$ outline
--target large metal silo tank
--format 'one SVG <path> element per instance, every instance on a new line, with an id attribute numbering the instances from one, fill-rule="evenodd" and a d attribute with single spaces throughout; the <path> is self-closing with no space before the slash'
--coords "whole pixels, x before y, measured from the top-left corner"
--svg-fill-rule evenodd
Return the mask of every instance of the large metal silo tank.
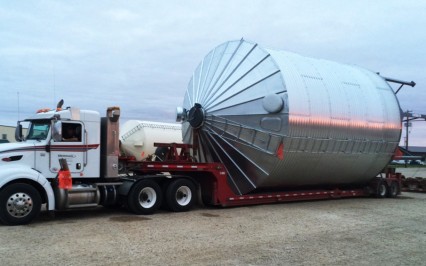
<path id="1" fill-rule="evenodd" d="M 377 74 L 361 67 L 305 57 L 294 53 L 263 48 L 255 43 L 241 40 L 227 42 L 217 47 L 207 54 L 195 71 L 185 94 L 182 115 L 184 121 L 182 131 L 184 142 L 190 143 L 194 141 L 198 160 L 205 162 L 223 162 L 227 169 L 229 182 L 236 193 L 243 194 L 264 189 L 278 188 L 283 189 L 303 186 L 355 184 L 365 184 L 379 173 L 388 163 L 400 140 L 401 128 L 400 107 L 394 92 L 386 81 Z"/>

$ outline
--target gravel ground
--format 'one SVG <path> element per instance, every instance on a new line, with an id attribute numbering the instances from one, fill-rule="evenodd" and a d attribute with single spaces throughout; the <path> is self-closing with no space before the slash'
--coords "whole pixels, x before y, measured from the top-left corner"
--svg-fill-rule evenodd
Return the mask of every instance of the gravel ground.
<path id="1" fill-rule="evenodd" d="M 135 216 L 121 210 L 99 209 L 58 213 L 54 219 L 44 213 L 30 225 L 10 227 L 0 225 L 0 265 L 98 265 L 299 265 L 425 265 L 426 257 L 426 194 L 414 193 L 404 193 L 397 199 L 382 199 L 364 198 L 302 202 L 232 208 L 201 208 L 185 213 L 162 212 L 149 216 Z"/>

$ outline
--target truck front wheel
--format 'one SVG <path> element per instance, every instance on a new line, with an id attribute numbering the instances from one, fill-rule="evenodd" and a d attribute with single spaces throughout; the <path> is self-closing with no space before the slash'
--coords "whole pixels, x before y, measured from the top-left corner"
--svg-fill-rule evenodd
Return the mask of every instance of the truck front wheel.
<path id="1" fill-rule="evenodd" d="M 177 179 L 169 184 L 167 188 L 166 195 L 167 205 L 171 211 L 179 212 L 187 211 L 193 206 L 196 197 L 195 188 L 194 184 L 190 180 L 184 179 Z"/>
<path id="2" fill-rule="evenodd" d="M 161 190 L 159 186 L 155 181 L 149 180 L 141 180 L 133 185 L 128 195 L 127 200 L 127 205 L 130 210 L 131 211 L 137 214 L 151 214 L 155 212 L 159 207 L 161 203 L 162 197 Z"/>
<path id="3" fill-rule="evenodd" d="M 16 183 L 6 186 L 0 193 L 0 221 L 7 225 L 21 225 L 30 223 L 40 213 L 41 207 L 41 197 L 38 191 L 32 186 L 28 184 L 22 183 Z"/>

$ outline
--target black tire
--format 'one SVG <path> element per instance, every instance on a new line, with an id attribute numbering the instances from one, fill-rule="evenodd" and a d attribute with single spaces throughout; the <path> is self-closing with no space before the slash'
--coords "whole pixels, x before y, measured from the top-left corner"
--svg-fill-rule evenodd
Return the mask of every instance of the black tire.
<path id="1" fill-rule="evenodd" d="M 0 221 L 7 225 L 21 225 L 30 223 L 32 220 L 38 216 L 41 210 L 41 197 L 38 191 L 32 186 L 28 184 L 22 183 L 16 183 L 7 186 L 1 190 L 0 195 Z"/>
<path id="2" fill-rule="evenodd" d="M 388 186 L 386 182 L 382 180 L 378 180 L 376 189 L 376 193 L 375 194 L 377 198 L 385 198 L 388 194 L 389 187 Z"/>
<path id="3" fill-rule="evenodd" d="M 388 195 L 386 195 L 390 198 L 392 198 L 397 197 L 397 196 L 399 193 L 399 185 L 396 181 L 392 181 L 388 189 Z"/>
<path id="4" fill-rule="evenodd" d="M 161 189 L 155 181 L 151 180 L 142 180 L 135 183 L 130 190 L 127 199 L 127 205 L 128 209 L 136 214 L 148 215 L 154 213 L 158 209 L 161 204 L 162 198 L 162 194 Z"/>
<path id="5" fill-rule="evenodd" d="M 406 186 L 409 191 L 414 191 L 418 190 L 419 186 L 419 182 L 414 178 L 407 178 L 404 183 L 405 183 L 405 188 Z"/>
<path id="6" fill-rule="evenodd" d="M 195 202 L 196 196 L 196 191 L 195 186 L 193 182 L 187 179 L 178 179 L 171 182 L 168 186 L 166 192 L 166 199 L 168 208 L 172 211 L 177 212 L 182 212 L 190 210 L 193 206 Z"/>

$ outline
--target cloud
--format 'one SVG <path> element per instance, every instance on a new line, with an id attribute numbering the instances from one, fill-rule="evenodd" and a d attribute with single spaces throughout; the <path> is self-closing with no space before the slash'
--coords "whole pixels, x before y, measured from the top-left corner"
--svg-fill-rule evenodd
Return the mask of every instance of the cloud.
<path id="1" fill-rule="evenodd" d="M 47 56 L 78 56 L 83 54 L 82 50 L 76 49 L 72 47 L 63 47 L 57 48 L 47 47 L 25 46 L 12 46 L 8 47 L 0 47 L 0 55 L 5 56 L 12 57 L 25 56 L 29 56 L 33 57 L 40 56 L 46 57 Z"/>
<path id="2" fill-rule="evenodd" d="M 234 1 L 127 1 L 123 3 L 112 1 L 32 1 L 3 3 L 0 9 L 0 89 L 7 92 L 2 98 L 3 103 L 0 107 L 0 124 L 13 125 L 18 116 L 17 107 L 17 92 L 20 92 L 20 115 L 28 114 L 42 107 L 54 106 L 60 98 L 64 98 L 67 106 L 77 106 L 83 109 L 92 108 L 102 113 L 110 105 L 122 106 L 122 114 L 125 119 L 135 118 L 144 120 L 173 121 L 175 107 L 182 104 L 184 93 L 193 72 L 198 64 L 209 51 L 225 41 L 245 38 L 267 48 L 292 51 L 307 56 L 354 64 L 382 73 L 382 75 L 419 83 L 415 88 L 404 88 L 398 95 L 402 108 L 426 114 L 425 67 L 426 55 L 423 51 L 426 40 L 423 27 L 426 23 L 424 12 L 426 4 L 421 1 L 360 1 L 346 2 L 334 0 L 322 1 Z"/>
<path id="3" fill-rule="evenodd" d="M 139 17 L 140 16 L 136 13 L 126 9 L 110 9 L 102 13 L 108 18 L 113 20 L 122 22 L 123 21 L 133 21 L 138 19 Z"/>

